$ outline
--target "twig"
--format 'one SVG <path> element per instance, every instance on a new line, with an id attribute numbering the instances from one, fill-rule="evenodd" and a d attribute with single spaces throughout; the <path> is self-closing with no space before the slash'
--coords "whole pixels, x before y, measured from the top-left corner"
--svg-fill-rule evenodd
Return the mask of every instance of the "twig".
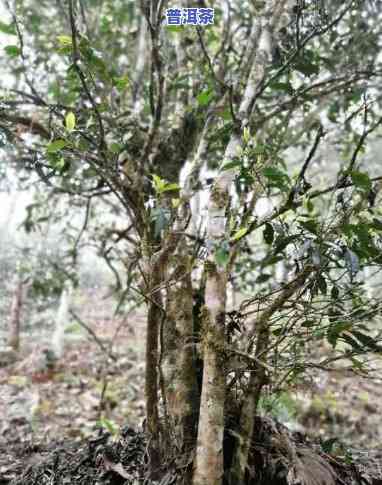
<path id="1" fill-rule="evenodd" d="M 324 135 L 325 134 L 322 125 L 320 124 L 318 129 L 314 143 L 302 167 L 297 180 L 300 181 L 305 178 L 305 173 L 314 155 L 315 154 L 321 139 Z"/>
<path id="2" fill-rule="evenodd" d="M 69 313 L 90 335 L 104 353 L 114 361 L 117 361 L 117 357 L 109 351 L 91 328 L 71 309 L 69 309 Z"/>
<path id="3" fill-rule="evenodd" d="M 351 7 L 354 1 L 352 0 L 334 20 L 324 28 L 319 30 L 315 30 L 303 40 L 297 48 L 291 55 L 283 65 L 279 68 L 277 72 L 266 81 L 261 87 L 256 94 L 256 98 L 260 96 L 270 84 L 280 76 L 291 64 L 296 58 L 304 47 L 313 39 L 323 35 L 340 22 L 345 15 Z"/>
<path id="4" fill-rule="evenodd" d="M 86 209 L 84 222 L 80 231 L 75 241 L 73 250 L 74 248 L 75 253 L 77 253 L 78 245 L 87 227 L 89 219 L 91 203 L 91 198 L 88 198 L 86 205 Z"/>
<path id="5" fill-rule="evenodd" d="M 100 135 L 100 142 L 99 147 L 102 152 L 106 147 L 105 137 L 105 133 L 102 118 L 99 111 L 96 103 L 88 87 L 85 76 L 78 63 L 80 59 L 80 54 L 78 49 L 77 40 L 77 30 L 75 22 L 74 12 L 73 5 L 73 0 L 69 0 L 69 12 L 70 22 L 72 37 L 72 55 L 73 65 L 77 73 L 82 85 L 85 92 L 93 108 L 96 117 L 98 122 Z"/>
<path id="6" fill-rule="evenodd" d="M 378 121 L 367 130 L 364 130 L 353 153 L 347 172 L 351 172 L 352 171 L 354 166 L 357 159 L 357 157 L 365 142 L 367 137 L 377 128 L 381 125 L 382 121 L 382 117 L 380 117 Z"/>

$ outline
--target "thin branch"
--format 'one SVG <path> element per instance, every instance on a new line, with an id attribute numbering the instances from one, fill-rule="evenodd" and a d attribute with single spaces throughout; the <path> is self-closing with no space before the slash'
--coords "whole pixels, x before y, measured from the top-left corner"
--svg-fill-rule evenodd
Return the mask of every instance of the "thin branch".
<path id="1" fill-rule="evenodd" d="M 15 25 L 16 31 L 20 46 L 20 55 L 22 62 L 25 80 L 28 86 L 33 94 L 39 101 L 41 105 L 46 105 L 45 101 L 42 98 L 36 90 L 31 79 L 30 79 L 28 75 L 27 64 L 26 66 L 27 61 L 24 50 L 24 42 L 16 14 L 11 8 L 9 2 L 6 0 L 6 5 L 12 17 L 13 21 Z"/>
<path id="2" fill-rule="evenodd" d="M 276 73 L 267 80 L 261 87 L 256 94 L 256 97 L 259 97 L 271 83 L 277 79 L 291 64 L 296 58 L 305 46 L 314 38 L 322 36 L 332 28 L 338 24 L 349 10 L 354 2 L 353 0 L 352 0 L 333 21 L 329 23 L 326 27 L 319 30 L 315 30 L 303 40 L 300 44 L 283 65 L 278 69 Z"/>
<path id="3" fill-rule="evenodd" d="M 353 153 L 348 167 L 347 172 L 351 172 L 352 171 L 357 159 L 357 157 L 365 142 L 368 136 L 377 128 L 381 125 L 382 121 L 382 117 L 380 117 L 378 121 L 367 130 L 364 130 Z"/>
<path id="4" fill-rule="evenodd" d="M 298 180 L 300 181 L 304 179 L 305 175 L 305 173 L 317 150 L 319 144 L 321 140 L 325 133 L 324 132 L 322 125 L 320 124 L 316 135 L 314 143 L 304 163 L 298 176 Z"/>
<path id="5" fill-rule="evenodd" d="M 223 92 L 227 89 L 227 87 L 223 81 L 217 77 L 213 66 L 212 61 L 207 51 L 207 49 L 204 43 L 203 37 L 202 35 L 201 28 L 197 25 L 196 29 L 201 49 L 206 60 L 210 71 L 216 85 L 220 87 Z"/>
<path id="6" fill-rule="evenodd" d="M 294 280 L 288 283 L 284 286 L 280 295 L 271 303 L 268 306 L 256 320 L 252 324 L 253 329 L 251 333 L 250 331 L 249 337 L 252 338 L 254 334 L 258 334 L 260 332 L 266 327 L 269 322 L 270 317 L 276 312 L 281 309 L 287 300 L 303 285 L 314 269 L 314 265 L 306 265 L 304 269 L 298 274 Z M 252 349 L 252 343 L 249 348 L 250 353 Z"/>
<path id="7" fill-rule="evenodd" d="M 111 353 L 109 349 L 107 349 L 103 343 L 96 334 L 72 309 L 68 309 L 70 314 L 80 325 L 82 327 L 87 331 L 92 338 L 97 344 L 104 353 L 114 361 L 116 361 L 117 357 Z"/>
<path id="8" fill-rule="evenodd" d="M 312 147 L 302 167 L 294 185 L 290 191 L 288 198 L 287 204 L 292 204 L 296 195 L 304 195 L 311 187 L 305 180 L 305 173 L 316 152 L 321 139 L 324 135 L 323 126 L 320 124 Z"/>
<path id="9" fill-rule="evenodd" d="M 272 222 L 272 221 L 290 210 L 294 210 L 301 206 L 303 202 L 302 197 L 301 200 L 295 201 L 291 203 L 287 203 L 283 205 L 271 215 L 261 220 L 256 219 L 251 223 L 249 225 L 247 230 L 245 234 L 239 238 L 230 241 L 231 244 L 236 244 L 251 233 L 268 223 Z M 307 195 L 309 200 L 315 199 L 320 196 L 337 190 L 354 186 L 354 183 L 351 181 L 342 182 L 340 186 L 336 183 L 326 188 L 321 190 L 317 190 Z M 382 181 L 382 176 L 376 176 L 378 177 L 369 178 L 371 182 Z"/>
<path id="10" fill-rule="evenodd" d="M 144 11 L 149 27 L 151 38 L 151 42 L 152 46 L 151 51 L 151 68 L 150 99 L 151 109 L 153 118 L 147 140 L 143 148 L 140 164 L 142 168 L 148 159 L 155 141 L 158 134 L 162 113 L 164 98 L 164 85 L 165 81 L 162 70 L 162 60 L 160 55 L 159 42 L 159 37 L 160 23 L 154 28 L 150 20 L 150 11 L 144 10 Z M 157 79 L 156 105 L 154 101 L 154 84 L 155 72 Z"/>
<path id="11" fill-rule="evenodd" d="M 89 219 L 91 203 L 91 199 L 90 197 L 87 201 L 86 206 L 86 210 L 85 215 L 84 222 L 80 231 L 75 241 L 73 249 L 74 249 L 75 253 L 77 253 L 78 246 L 81 239 L 87 227 Z"/>
<path id="12" fill-rule="evenodd" d="M 72 57 L 74 69 L 75 69 L 81 82 L 83 88 L 92 106 L 99 126 L 100 140 L 99 147 L 102 152 L 105 148 L 106 150 L 105 132 L 101 115 L 99 111 L 96 103 L 88 87 L 85 76 L 79 65 L 80 55 L 78 48 L 77 41 L 77 30 L 75 22 L 74 10 L 73 5 L 73 0 L 69 0 L 69 11 L 70 23 L 72 39 Z"/>

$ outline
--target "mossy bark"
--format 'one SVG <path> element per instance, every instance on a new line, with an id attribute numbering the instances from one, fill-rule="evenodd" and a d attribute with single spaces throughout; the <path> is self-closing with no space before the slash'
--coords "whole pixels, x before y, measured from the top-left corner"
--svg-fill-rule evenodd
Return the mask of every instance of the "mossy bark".
<path id="1" fill-rule="evenodd" d="M 177 283 L 169 287 L 167 294 L 166 318 L 164 322 L 162 340 L 164 348 L 162 350 L 162 369 L 165 386 L 165 401 L 172 426 L 177 448 L 182 451 L 189 451 L 195 446 L 198 414 L 198 388 L 196 374 L 194 339 L 193 310 L 193 293 L 191 275 L 188 269 L 187 256 L 177 257 L 178 262 L 177 269 L 179 276 Z"/>
<path id="2" fill-rule="evenodd" d="M 146 350 L 145 388 L 147 425 L 147 430 L 150 437 L 149 449 L 150 467 L 152 479 L 157 477 L 161 461 L 160 430 L 158 407 L 158 344 L 159 322 L 162 317 L 161 305 L 162 301 L 159 290 L 152 295 L 148 310 L 147 323 Z"/>
<path id="3" fill-rule="evenodd" d="M 197 448 L 193 480 L 193 485 L 221 485 L 223 476 L 223 445 L 225 390 L 226 386 L 225 359 L 225 329 L 226 279 L 225 271 L 220 271 L 214 265 L 210 263 L 206 283 L 206 299 L 203 314 L 202 340 L 204 364 L 203 373 L 203 380 L 198 431 Z"/>

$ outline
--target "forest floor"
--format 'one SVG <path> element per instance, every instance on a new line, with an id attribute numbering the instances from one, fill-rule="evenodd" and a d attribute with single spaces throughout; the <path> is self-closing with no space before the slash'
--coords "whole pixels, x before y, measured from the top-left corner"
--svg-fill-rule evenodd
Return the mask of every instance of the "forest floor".
<path id="1" fill-rule="evenodd" d="M 146 445 L 142 427 L 144 416 L 143 385 L 144 359 L 144 319 L 142 313 L 132 313 L 125 322 L 109 318 L 111 308 L 99 298 L 89 304 L 79 313 L 82 320 L 93 330 L 104 347 L 111 350 L 112 357 L 106 353 L 85 329 L 73 321 L 64 355 L 53 367 L 47 368 L 41 365 L 43 345 L 29 341 L 23 352 L 21 361 L 0 369 L 0 484 L 91 483 L 142 483 L 145 471 Z M 271 403 L 270 414 L 311 439 L 320 440 L 335 461 L 351 464 L 353 459 L 363 453 L 362 460 L 379 464 L 381 460 L 374 461 L 376 456 L 382 457 L 382 389 L 380 385 L 355 375 L 344 376 L 333 373 L 319 379 L 312 376 L 309 385 Z M 69 477 L 67 481 L 55 481 L 51 478 L 58 474 Z M 174 482 L 176 474 L 166 477 L 168 485 Z"/>

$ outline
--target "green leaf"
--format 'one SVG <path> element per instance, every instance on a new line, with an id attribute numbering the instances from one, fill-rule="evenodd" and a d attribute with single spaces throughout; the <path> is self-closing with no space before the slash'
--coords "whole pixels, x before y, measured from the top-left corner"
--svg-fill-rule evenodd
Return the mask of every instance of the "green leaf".
<path id="1" fill-rule="evenodd" d="M 224 267 L 228 264 L 229 258 L 230 255 L 228 250 L 225 248 L 218 248 L 215 253 L 215 260 L 218 266 L 222 266 Z"/>
<path id="2" fill-rule="evenodd" d="M 66 129 L 70 132 L 74 130 L 76 124 L 76 120 L 75 116 L 73 112 L 69 112 L 66 116 L 65 121 Z"/>
<path id="3" fill-rule="evenodd" d="M 245 126 L 244 128 L 242 137 L 245 144 L 246 142 L 246 144 L 250 141 L 251 135 L 248 127 Z"/>
<path id="4" fill-rule="evenodd" d="M 347 334 L 343 334 L 342 336 L 341 334 L 341 339 L 345 341 L 347 343 L 353 348 L 358 351 L 362 351 L 364 350 L 357 340 L 354 339 L 354 338 Z"/>
<path id="5" fill-rule="evenodd" d="M 322 442 L 321 444 L 322 450 L 326 453 L 332 453 L 334 446 L 338 440 L 339 439 L 335 437 Z"/>
<path id="6" fill-rule="evenodd" d="M 251 155 L 265 155 L 267 152 L 267 147 L 259 142 L 257 142 L 255 146 L 251 149 Z"/>
<path id="7" fill-rule="evenodd" d="M 352 171 L 350 174 L 353 184 L 357 187 L 365 191 L 370 191 L 372 186 L 371 181 L 367 173 L 365 173 L 357 171 Z"/>
<path id="8" fill-rule="evenodd" d="M 66 141 L 62 139 L 58 139 L 48 144 L 46 148 L 46 152 L 49 153 L 55 153 L 59 151 L 64 148 L 67 144 L 67 142 Z"/>
<path id="9" fill-rule="evenodd" d="M 262 274 L 256 278 L 256 283 L 260 284 L 263 283 L 267 282 L 273 276 L 270 274 Z"/>
<path id="10" fill-rule="evenodd" d="M 69 36 L 63 35 L 61 35 L 56 37 L 59 45 L 57 50 L 60 55 L 70 55 L 72 51 L 72 38 Z"/>
<path id="11" fill-rule="evenodd" d="M 350 359 L 354 366 L 355 367 L 360 370 L 365 370 L 364 367 L 364 363 L 361 361 L 360 361 L 354 357 L 350 357 Z"/>
<path id="12" fill-rule="evenodd" d="M 278 188 L 283 191 L 288 190 L 290 181 L 290 179 L 288 175 L 275 167 L 265 167 L 262 172 L 265 177 L 270 181 L 270 185 Z"/>
<path id="13" fill-rule="evenodd" d="M 227 108 L 222 111 L 217 113 L 216 112 L 216 116 L 221 118 L 226 121 L 228 121 L 232 120 L 232 114 L 229 108 Z"/>
<path id="14" fill-rule="evenodd" d="M 274 252 L 274 256 L 275 255 L 279 253 L 285 249 L 291 242 L 298 238 L 298 236 L 296 235 L 292 235 L 287 237 L 282 236 L 278 237 L 276 241 L 276 247 Z"/>
<path id="15" fill-rule="evenodd" d="M 242 160 L 241 160 L 237 158 L 236 159 L 226 162 L 221 168 L 222 171 L 224 171 L 232 169 L 242 165 Z"/>
<path id="16" fill-rule="evenodd" d="M 182 31 L 184 27 L 175 25 L 169 25 L 171 26 L 166 26 L 166 30 L 173 33 L 178 33 Z"/>
<path id="17" fill-rule="evenodd" d="M 176 183 L 168 183 L 157 175 L 153 173 L 153 180 L 154 190 L 159 194 L 161 194 L 165 192 L 179 190 L 180 186 Z"/>
<path id="18" fill-rule="evenodd" d="M 271 82 L 269 86 L 271 89 L 284 91 L 293 95 L 294 91 L 293 87 L 289 81 L 287 82 Z"/>
<path id="19" fill-rule="evenodd" d="M 310 213 L 312 213 L 314 210 L 314 206 L 311 200 L 308 195 L 307 197 L 306 194 L 303 198 L 303 207 Z"/>
<path id="20" fill-rule="evenodd" d="M 158 193 L 160 193 L 163 189 L 165 185 L 165 181 L 155 174 L 152 175 L 153 179 L 154 190 Z"/>
<path id="21" fill-rule="evenodd" d="M 273 227 L 270 223 L 266 223 L 263 232 L 264 241 L 269 245 L 273 243 L 274 237 L 274 231 Z"/>
<path id="22" fill-rule="evenodd" d="M 318 74 L 319 72 L 319 65 L 314 63 L 313 61 L 314 57 L 314 53 L 311 51 L 305 51 L 305 55 L 299 59 L 294 63 L 294 68 L 306 76 L 310 76 L 314 74 Z"/>
<path id="23" fill-rule="evenodd" d="M 237 241 L 238 239 L 242 239 L 247 233 L 248 232 L 248 228 L 247 227 L 243 227 L 237 231 L 232 237 L 232 241 Z"/>
<path id="24" fill-rule="evenodd" d="M 63 35 L 59 35 L 61 36 L 57 36 L 57 40 L 61 47 L 68 47 L 72 45 L 72 38 L 69 36 Z"/>
<path id="25" fill-rule="evenodd" d="M 109 149 L 112 153 L 116 154 L 121 152 L 123 148 L 123 146 L 121 144 L 117 143 L 111 143 L 109 147 Z"/>
<path id="26" fill-rule="evenodd" d="M 311 219 L 310 219 L 303 222 L 299 221 L 300 226 L 301 226 L 310 232 L 316 235 L 317 235 L 318 231 L 318 225 L 316 221 Z"/>
<path id="27" fill-rule="evenodd" d="M 118 431 L 118 428 L 116 424 L 112 421 L 103 417 L 95 423 L 99 427 L 107 429 L 112 435 L 116 435 Z"/>
<path id="28" fill-rule="evenodd" d="M 326 337 L 328 341 L 333 347 L 334 348 L 336 346 L 338 338 L 341 336 L 342 332 L 349 330 L 350 329 L 352 324 L 348 322 L 336 322 L 338 323 L 331 324 L 327 331 L 326 336 Z"/>
<path id="29" fill-rule="evenodd" d="M 212 90 L 208 89 L 200 93 L 197 97 L 197 101 L 200 106 L 205 106 L 209 104 L 212 99 L 214 95 L 214 93 Z"/>
<path id="30" fill-rule="evenodd" d="M 300 325 L 303 327 L 310 328 L 316 325 L 317 323 L 317 321 L 315 320 L 307 320 Z"/>
<path id="31" fill-rule="evenodd" d="M 374 229 L 378 231 L 382 231 L 382 221 L 376 218 L 374 218 L 372 223 L 371 226 Z"/>
<path id="32" fill-rule="evenodd" d="M 4 49 L 6 53 L 9 57 L 16 57 L 20 55 L 21 53 L 21 49 L 16 45 L 8 45 L 4 47 Z"/>
<path id="33" fill-rule="evenodd" d="M 160 193 L 166 192 L 179 190 L 180 188 L 180 186 L 176 183 L 170 183 L 172 184 L 165 183 L 164 187 L 161 189 Z"/>
<path id="34" fill-rule="evenodd" d="M 382 350 L 382 347 L 378 345 L 372 337 L 356 330 L 351 330 L 351 334 L 366 347 L 369 349 L 379 352 Z"/>
<path id="35" fill-rule="evenodd" d="M 178 198 L 172 198 L 171 200 L 171 204 L 174 209 L 177 209 L 179 206 L 181 202 L 182 201 Z"/>
<path id="36" fill-rule="evenodd" d="M 262 260 L 261 264 L 261 268 L 265 268 L 267 266 L 274 265 L 278 263 L 279 261 L 283 261 L 284 259 L 284 257 L 280 255 L 281 256 L 277 256 L 269 255 Z"/>
<path id="37" fill-rule="evenodd" d="M 13 23 L 9 24 L 4 23 L 0 21 L 0 32 L 2 32 L 9 35 L 17 35 L 16 29 L 14 24 Z"/>
<path id="38" fill-rule="evenodd" d="M 54 162 L 54 167 L 60 171 L 60 172 L 64 169 L 66 165 L 65 160 L 62 156 L 55 161 Z"/>
<path id="39" fill-rule="evenodd" d="M 130 82 L 128 76 L 125 76 L 121 77 L 113 78 L 113 83 L 117 90 L 120 92 L 124 91 L 130 84 Z"/>

